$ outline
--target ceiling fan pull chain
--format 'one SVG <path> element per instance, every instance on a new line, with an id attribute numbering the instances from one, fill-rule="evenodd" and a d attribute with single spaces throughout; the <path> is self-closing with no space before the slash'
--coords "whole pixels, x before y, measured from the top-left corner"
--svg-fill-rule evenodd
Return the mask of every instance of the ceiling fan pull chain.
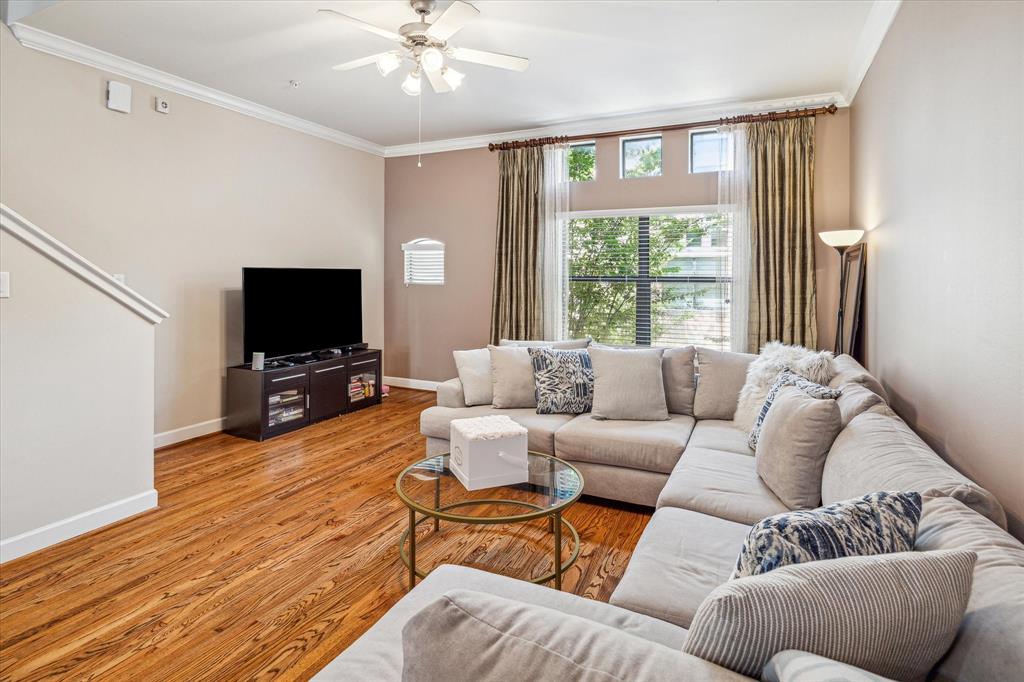
<path id="1" fill-rule="evenodd" d="M 423 95 L 417 97 L 418 115 L 418 136 L 417 149 L 418 153 L 417 164 L 418 169 L 422 167 L 422 105 Z"/>

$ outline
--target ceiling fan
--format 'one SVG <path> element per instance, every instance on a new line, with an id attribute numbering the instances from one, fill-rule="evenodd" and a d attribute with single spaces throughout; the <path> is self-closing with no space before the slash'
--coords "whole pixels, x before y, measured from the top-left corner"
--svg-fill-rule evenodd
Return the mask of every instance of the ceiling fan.
<path id="1" fill-rule="evenodd" d="M 406 95 L 417 96 L 421 95 L 421 74 L 425 74 L 435 93 L 446 93 L 458 89 L 465 75 L 445 64 L 446 58 L 521 72 L 529 67 L 529 59 L 493 52 L 451 46 L 446 42 L 481 12 L 473 6 L 460 0 L 454 0 L 434 22 L 428 23 L 426 18 L 435 10 L 435 0 L 410 0 L 410 4 L 419 17 L 419 21 L 405 24 L 399 27 L 397 32 L 382 28 L 329 9 L 318 10 L 321 14 L 398 43 L 400 48 L 335 65 L 333 70 L 346 71 L 375 64 L 383 77 L 399 68 L 405 60 L 414 65 L 401 86 Z"/>

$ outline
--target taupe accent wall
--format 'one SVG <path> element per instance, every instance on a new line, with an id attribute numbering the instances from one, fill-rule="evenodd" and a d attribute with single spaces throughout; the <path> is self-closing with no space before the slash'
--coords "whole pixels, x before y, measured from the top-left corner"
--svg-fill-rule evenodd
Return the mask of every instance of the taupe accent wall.
<path id="1" fill-rule="evenodd" d="M 867 367 L 882 380 L 896 410 L 952 465 L 993 492 L 1007 508 L 1013 534 L 1024 538 L 1024 217 L 1021 206 L 1024 189 L 1024 2 L 915 2 L 904 3 L 866 76 L 852 108 L 852 210 L 854 226 L 870 229 L 867 292 Z"/>
<path id="2" fill-rule="evenodd" d="M 384 159 L 20 46 L 5 26 L 0 28 L 0 200 L 109 272 L 126 274 L 128 284 L 172 314 L 156 330 L 155 431 L 164 432 L 219 419 L 222 415 L 224 367 L 241 361 L 241 268 L 245 266 L 349 267 L 363 269 L 364 339 L 374 347 L 383 344 Z M 133 85 L 133 111 L 129 115 L 106 110 L 104 94 L 108 77 Z M 153 97 L 159 94 L 172 102 L 169 116 L 154 112 Z M 343 299 L 336 313 L 348 314 Z"/>
<path id="3" fill-rule="evenodd" d="M 497 155 L 484 148 L 426 155 L 418 169 L 416 156 L 388 158 L 385 165 L 385 326 L 384 371 L 389 376 L 432 381 L 443 381 L 456 375 L 451 350 L 483 347 L 488 342 L 490 315 L 497 202 Z M 624 209 L 717 204 L 717 174 L 689 174 L 687 152 L 688 132 L 674 130 L 663 135 L 663 175 L 655 178 L 619 179 L 617 138 L 598 139 L 596 180 L 573 185 L 572 210 Z M 843 229 L 849 226 L 849 111 L 841 109 L 836 115 L 817 118 L 815 186 L 817 230 Z M 421 236 L 438 239 L 446 243 L 446 286 L 404 286 L 401 244 Z M 838 259 L 834 251 L 819 242 L 817 250 L 819 345 L 831 349 L 834 337 L 835 298 L 838 287 Z"/>

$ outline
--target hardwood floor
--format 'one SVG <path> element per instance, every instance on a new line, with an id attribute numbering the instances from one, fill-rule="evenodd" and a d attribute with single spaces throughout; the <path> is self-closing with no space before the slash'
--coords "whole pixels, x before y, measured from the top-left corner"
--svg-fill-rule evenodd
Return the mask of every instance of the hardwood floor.
<path id="1" fill-rule="evenodd" d="M 424 441 L 418 429 L 419 412 L 434 403 L 434 393 L 396 389 L 383 405 L 331 420 L 261 444 L 217 434 L 167 448 L 155 455 L 160 508 L 0 566 L 0 680 L 71 679 L 307 679 L 352 642 L 405 593 L 407 576 L 395 545 L 408 517 L 394 490 L 394 478 L 403 467 L 424 455 Z M 648 510 L 583 498 L 565 513 L 581 534 L 582 556 L 564 577 L 563 590 L 607 601 L 649 516 Z M 551 553 L 540 525 L 536 527 L 446 527 L 441 535 L 418 542 L 419 566 L 447 560 L 524 577 L 551 570 Z"/>

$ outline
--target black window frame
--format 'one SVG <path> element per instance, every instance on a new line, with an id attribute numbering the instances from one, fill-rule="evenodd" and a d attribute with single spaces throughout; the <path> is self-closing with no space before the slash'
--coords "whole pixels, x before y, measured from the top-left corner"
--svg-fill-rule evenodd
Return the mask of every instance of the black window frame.
<path id="1" fill-rule="evenodd" d="M 591 140 L 587 141 L 583 141 L 568 144 L 570 154 L 573 147 L 589 147 L 593 148 L 593 157 L 594 161 L 592 177 L 586 180 L 575 180 L 570 177 L 570 183 L 594 182 L 597 178 L 597 155 L 596 140 Z"/>
<path id="2" fill-rule="evenodd" d="M 619 137 L 619 179 L 630 180 L 664 176 L 664 141 L 661 133 L 638 135 Z M 627 142 L 632 142 L 657 139 L 659 142 L 659 173 L 652 175 L 647 175 L 627 176 L 625 165 L 625 147 Z"/>

